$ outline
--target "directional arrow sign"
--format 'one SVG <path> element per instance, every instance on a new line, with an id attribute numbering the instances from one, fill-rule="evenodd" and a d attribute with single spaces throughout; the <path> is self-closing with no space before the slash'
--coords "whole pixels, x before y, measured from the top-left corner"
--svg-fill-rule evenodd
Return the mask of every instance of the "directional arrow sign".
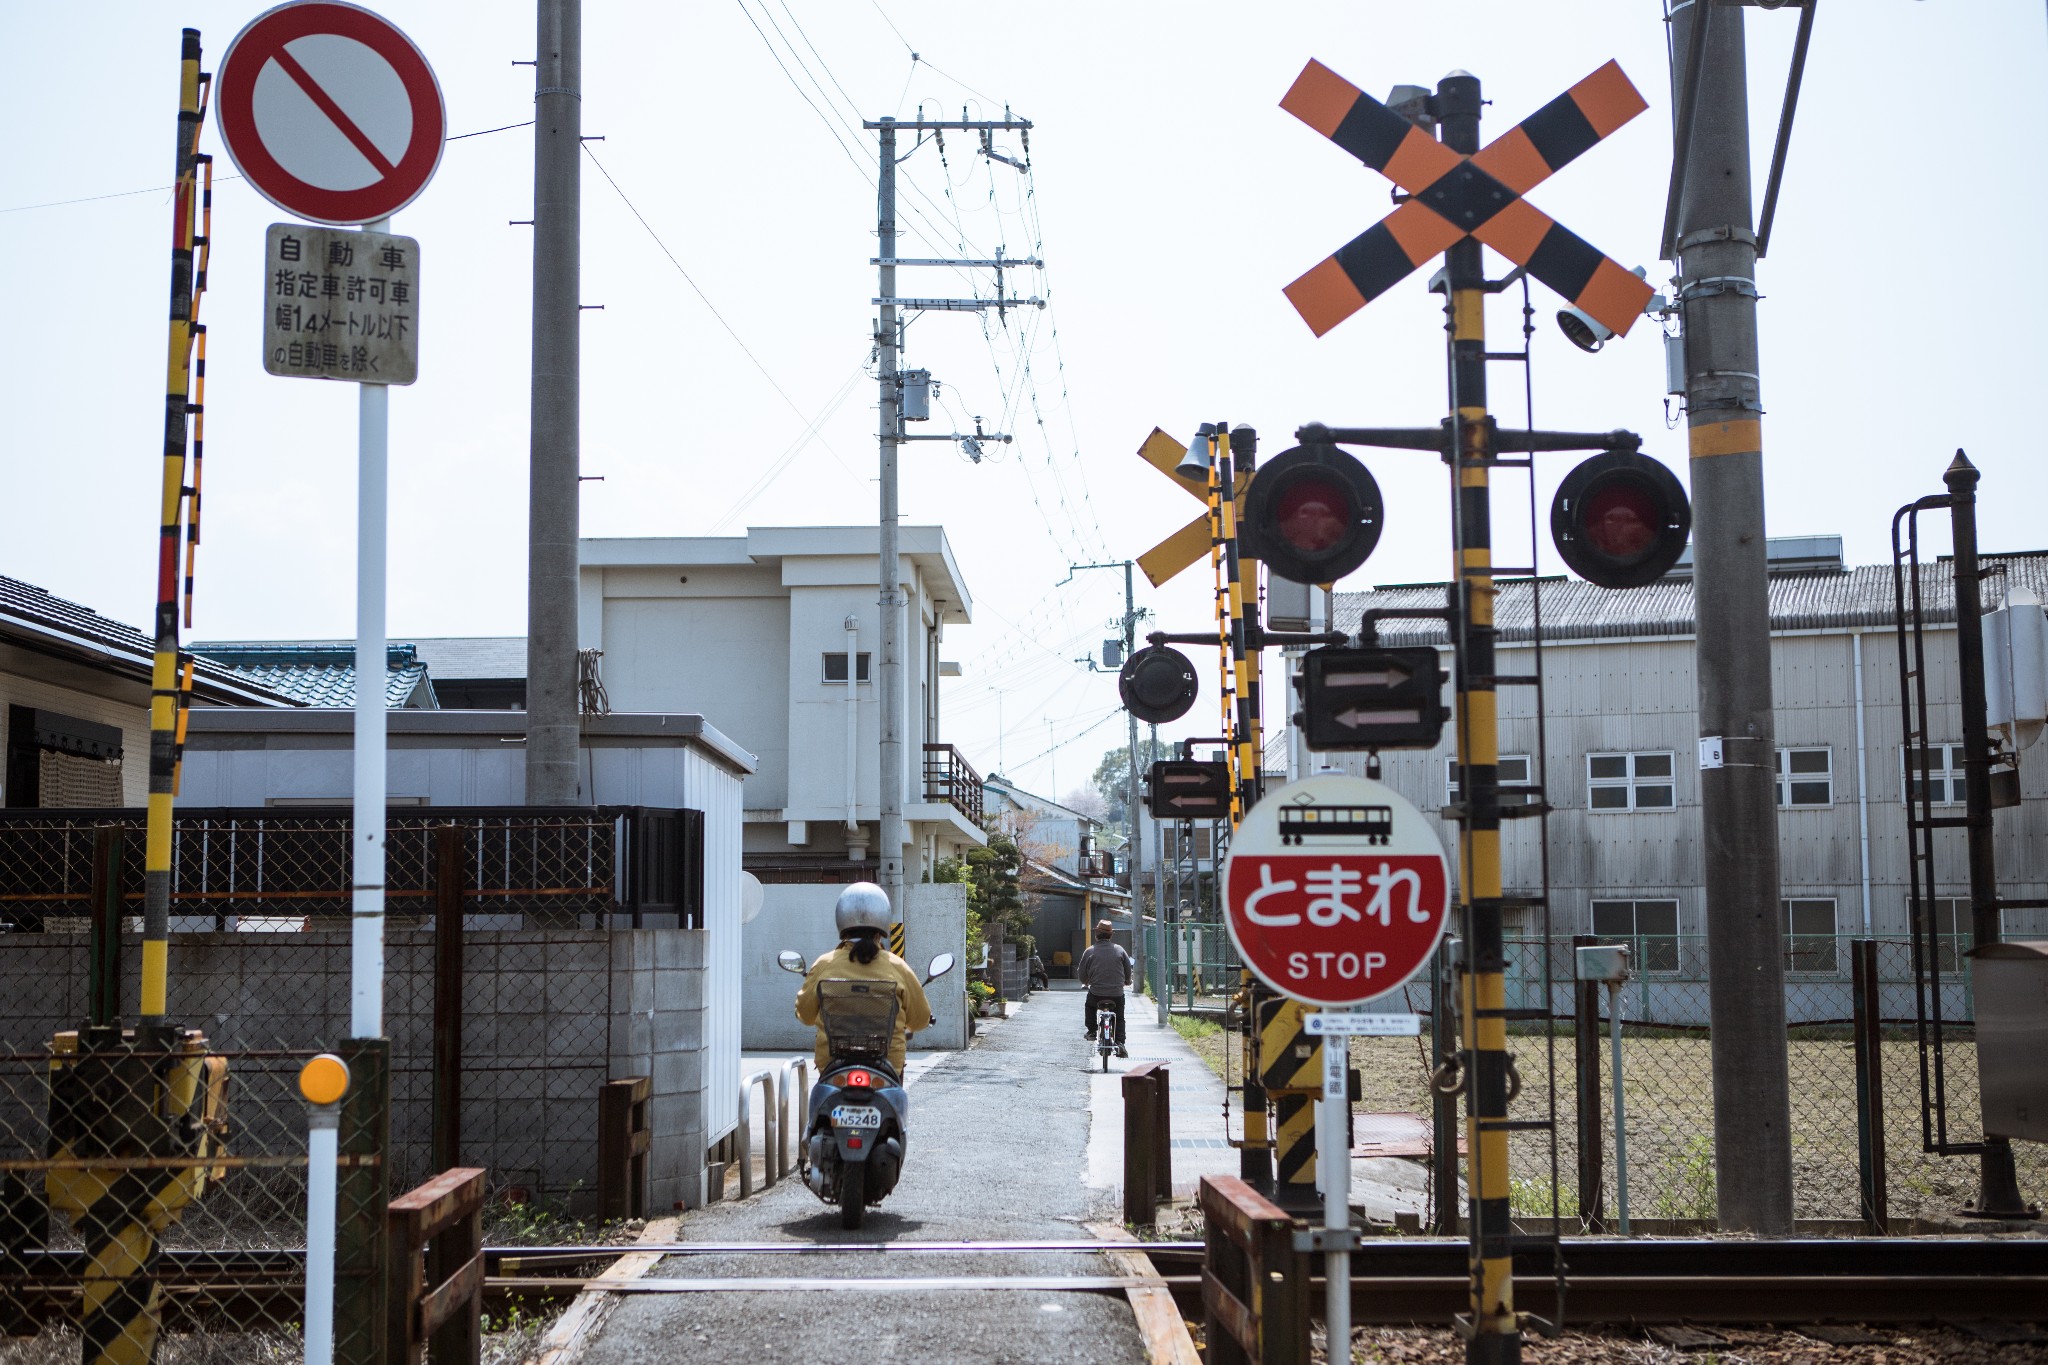
<path id="1" fill-rule="evenodd" d="M 1442 704 L 1440 667 L 1435 649 L 1425 647 L 1396 650 L 1319 649 L 1306 653 L 1301 678 L 1304 706 L 1302 721 L 1310 750 L 1341 750 L 1434 747 L 1440 740 L 1446 712 Z"/>
<path id="2" fill-rule="evenodd" d="M 1147 805 L 1155 818 L 1189 820 L 1230 818 L 1232 793 L 1228 767 L 1225 763 L 1181 760 L 1163 760 L 1154 763 L 1149 771 Z"/>

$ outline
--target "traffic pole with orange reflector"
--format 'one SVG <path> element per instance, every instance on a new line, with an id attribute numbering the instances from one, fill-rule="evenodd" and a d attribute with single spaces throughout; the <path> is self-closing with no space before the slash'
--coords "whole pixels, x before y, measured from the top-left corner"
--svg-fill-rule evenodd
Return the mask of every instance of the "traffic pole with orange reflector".
<path id="1" fill-rule="evenodd" d="M 1285 288 L 1286 296 L 1317 336 L 1323 335 L 1427 261 L 1471 238 L 1484 242 L 1618 335 L 1626 334 L 1654 293 L 1648 284 L 1524 200 L 1522 196 L 1648 107 L 1616 63 L 1610 61 L 1483 149 L 1463 154 L 1312 59 L 1280 105 L 1411 195 L 1392 213 Z"/>

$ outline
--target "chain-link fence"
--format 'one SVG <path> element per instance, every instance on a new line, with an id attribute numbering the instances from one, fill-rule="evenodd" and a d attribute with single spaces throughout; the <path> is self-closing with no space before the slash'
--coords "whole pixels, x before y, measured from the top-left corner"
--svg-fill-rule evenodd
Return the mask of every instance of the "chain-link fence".
<path id="1" fill-rule="evenodd" d="M 1631 943 L 1637 973 L 1619 992 L 1630 1211 L 1634 1220 L 1712 1220 L 1716 1213 L 1712 1049 L 1705 941 L 1699 936 L 1664 936 Z M 1786 1005 L 1795 1217 L 1850 1225 L 1862 1216 L 1850 938 L 1801 937 L 1787 944 Z M 1567 1220 L 1581 1215 L 1573 944 L 1567 939 L 1550 944 L 1550 990 L 1546 1007 L 1543 939 L 1507 941 L 1507 1006 L 1525 1015 L 1509 1024 L 1509 1048 L 1520 1090 L 1509 1111 L 1517 1119 L 1548 1118 L 1555 1095 L 1555 1169 L 1549 1132 L 1520 1130 L 1510 1136 L 1511 1193 L 1517 1214 L 1547 1218 L 1554 1202 Z M 1883 1165 L 1891 1223 L 1952 1219 L 1977 1193 L 1977 1160 L 1926 1153 L 1911 944 L 1883 939 L 1877 949 Z M 1351 1051 L 1362 1080 L 1362 1112 L 1431 1115 L 1429 1028 L 1433 994 L 1427 974 L 1370 1007 L 1425 1015 L 1423 1038 L 1354 1039 Z M 1965 942 L 1938 943 L 1948 1132 L 1952 1141 L 1972 1140 L 1982 1132 Z M 1611 1226 L 1617 1210 L 1608 997 L 1602 989 L 1593 1052 L 1599 1097 L 1603 1213 Z M 2021 1189 L 2034 1202 L 2048 1201 L 2048 1148 L 2019 1142 L 2014 1147 Z M 1205 926 L 1181 926 L 1192 959 L 1222 967 Z M 1201 995 L 1196 1007 L 1221 1003 Z"/>
<path id="2" fill-rule="evenodd" d="M 308 1111 L 296 1092 L 297 1070 L 314 1052 L 351 1048 L 346 812 L 184 812 L 177 821 L 166 1036 L 140 1039 L 81 1021 L 132 1017 L 140 969 L 141 827 L 133 812 L 34 812 L 0 818 L 0 1336 L 33 1335 L 0 1351 L 0 1360 L 77 1360 L 83 1335 L 164 1327 L 160 1362 L 300 1359 Z M 363 1237 L 380 1237 L 382 1200 L 453 1164 L 485 1166 L 500 1199 L 593 1204 L 599 1092 L 621 1063 L 648 1053 L 654 974 L 607 925 L 631 924 L 636 910 L 681 910 L 688 901 L 690 840 L 634 811 L 506 814 L 438 811 L 394 818 L 389 836 L 384 1021 L 388 1052 L 388 1139 L 344 1116 L 340 1194 L 345 1247 L 352 1206 Z M 356 1328 L 344 1255 L 336 1321 L 343 1336 Z M 93 909 L 102 928 L 119 927 L 119 952 L 94 954 Z"/>

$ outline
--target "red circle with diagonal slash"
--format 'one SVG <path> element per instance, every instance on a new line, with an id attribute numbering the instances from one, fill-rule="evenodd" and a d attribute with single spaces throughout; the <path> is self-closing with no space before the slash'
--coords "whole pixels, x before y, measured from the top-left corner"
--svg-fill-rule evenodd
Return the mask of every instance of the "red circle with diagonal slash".
<path id="1" fill-rule="evenodd" d="M 259 194 L 286 212 L 319 223 L 356 226 L 387 218 L 418 196 L 435 173 L 445 142 L 445 108 L 436 77 L 423 55 L 404 33 L 374 12 L 336 0 L 302 0 L 270 10 L 251 22 L 229 45 L 214 83 L 221 134 L 233 162 Z M 354 40 L 390 67 L 409 107 L 410 131 L 402 150 L 394 158 L 361 128 L 343 106 L 383 95 L 363 85 L 329 88 L 294 56 L 288 45 L 322 35 Z M 361 187 L 333 188 L 311 183 L 286 168 L 297 145 L 315 137 L 330 144 L 338 133 L 378 175 Z M 303 94 L 317 112 L 299 118 L 258 115 L 257 82 L 272 65 Z"/>

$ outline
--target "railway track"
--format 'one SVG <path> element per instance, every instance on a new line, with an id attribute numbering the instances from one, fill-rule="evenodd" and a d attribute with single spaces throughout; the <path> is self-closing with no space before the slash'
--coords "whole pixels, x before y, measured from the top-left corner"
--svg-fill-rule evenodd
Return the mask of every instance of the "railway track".
<path id="1" fill-rule="evenodd" d="M 2048 1237 L 1772 1241 L 1564 1239 L 1563 1317 L 1571 1323 L 1770 1323 L 1989 1321 L 2048 1323 Z M 631 1295 L 829 1290 L 851 1294 L 968 1291 L 1123 1293 L 1131 1276 L 1096 1273 L 1022 1276 L 918 1273 L 920 1260 L 1034 1253 L 1101 1254 L 1110 1245 L 1096 1240 L 870 1242 L 866 1243 L 697 1243 L 486 1248 L 485 1293 L 493 1302 L 564 1300 L 592 1288 Z M 1403 1239 L 1368 1245 L 1353 1255 L 1353 1321 L 1368 1326 L 1445 1322 L 1468 1306 L 1464 1241 Z M 200 1322 L 274 1315 L 301 1295 L 302 1257 L 297 1251 L 172 1251 L 164 1252 L 160 1272 L 169 1318 Z M 79 1252 L 47 1251 L 22 1255 L 0 1285 L 31 1318 L 51 1321 L 69 1312 L 76 1298 Z M 753 1257 L 765 1273 L 748 1277 L 678 1275 L 596 1284 L 602 1270 L 627 1252 L 673 1256 L 683 1263 L 705 1257 Z M 1197 1241 L 1115 1245 L 1148 1256 L 1185 1317 L 1201 1317 L 1203 1246 Z M 1528 1311 L 1556 1321 L 1559 1287 L 1546 1250 L 1533 1247 L 1516 1253 L 1516 1303 Z M 806 1275 L 804 1261 L 829 1254 L 874 1262 L 874 1275 Z M 1318 1305 L 1326 1287 L 1318 1274 L 1311 1287 Z"/>

